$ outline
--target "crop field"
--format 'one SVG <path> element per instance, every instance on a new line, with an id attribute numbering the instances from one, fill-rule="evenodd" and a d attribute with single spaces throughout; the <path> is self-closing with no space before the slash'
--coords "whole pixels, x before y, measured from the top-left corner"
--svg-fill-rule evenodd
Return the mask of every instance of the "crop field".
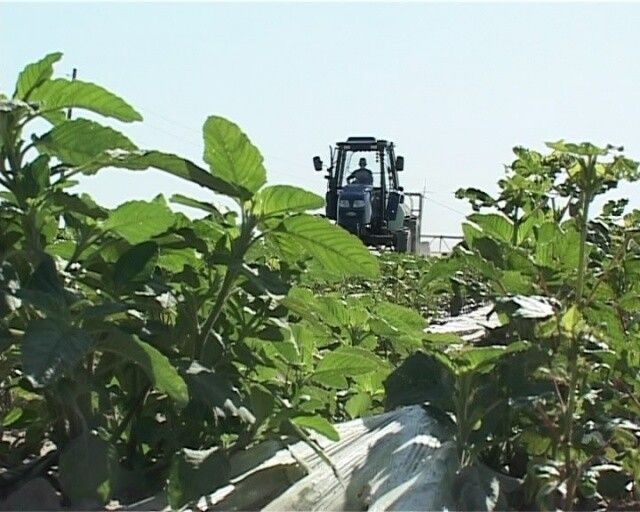
<path id="1" fill-rule="evenodd" d="M 324 206 L 322 197 L 294 186 L 269 184 L 261 153 L 237 125 L 223 117 L 203 115 L 203 166 L 174 154 L 139 147 L 124 134 L 94 119 L 142 122 L 140 114 L 122 98 L 94 83 L 55 77 L 53 67 L 62 55 L 55 52 L 23 68 L 13 90 L 0 94 L 0 504 L 14 505 L 21 488 L 37 483 L 47 499 L 34 505 L 44 508 L 94 509 L 124 506 L 163 492 L 172 508 L 182 508 L 230 481 L 230 457 L 266 439 L 304 440 L 331 464 L 311 433 L 337 440 L 335 423 L 408 405 L 427 403 L 454 431 L 460 475 L 483 464 L 518 483 L 507 499 L 510 510 L 571 510 L 638 509 L 640 502 L 640 215 L 623 201 L 607 201 L 599 212 L 593 205 L 621 182 L 639 179 L 638 164 L 619 147 L 556 141 L 543 154 L 517 146 L 495 196 L 471 187 L 456 192 L 474 208 L 462 227 L 464 239 L 447 257 L 433 258 L 369 250 L 354 236 L 312 212 Z M 168 173 L 210 191 L 211 203 L 181 195 L 129 201 L 111 210 L 73 189 L 80 179 L 99 172 L 124 180 L 131 172 Z M 427 324 L 489 304 L 500 322 L 480 344 L 452 334 L 425 331 Z M 513 300 L 543 297 L 552 307 L 551 316 L 522 315 Z M 218 206 L 214 194 L 232 199 L 237 207 L 229 211 Z M 174 203 L 202 213 L 194 219 L 171 208 Z"/>

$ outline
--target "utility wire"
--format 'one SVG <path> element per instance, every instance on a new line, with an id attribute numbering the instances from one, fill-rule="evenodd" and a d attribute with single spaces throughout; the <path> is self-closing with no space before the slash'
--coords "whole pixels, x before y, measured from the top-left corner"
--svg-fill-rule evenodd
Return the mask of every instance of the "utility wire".
<path id="1" fill-rule="evenodd" d="M 467 213 L 456 209 L 446 204 L 434 199 L 433 197 L 430 197 L 426 194 L 425 199 L 434 203 L 453 212 L 466 217 Z"/>
<path id="2" fill-rule="evenodd" d="M 163 120 L 167 123 L 191 133 L 195 132 L 196 130 L 166 116 L 152 109 L 150 109 L 146 106 L 144 106 L 144 110 L 159 118 Z M 288 164 L 303 167 L 307 167 L 307 163 L 303 164 L 277 155 L 270 154 L 267 156 L 269 159 L 278 160 Z M 294 176 L 293 173 L 289 175 Z M 297 177 L 298 175 L 294 175 Z"/>
<path id="3" fill-rule="evenodd" d="M 190 148 L 199 152 L 202 152 L 203 148 L 195 143 L 194 141 L 184 136 L 179 135 L 173 132 L 167 130 L 153 123 L 146 121 L 145 125 L 157 131 L 161 132 L 185 143 L 189 145 Z M 299 178 L 299 174 L 296 174 L 292 172 L 278 168 L 277 172 L 288 177 L 295 178 Z M 277 157 L 268 157 L 278 160 L 285 161 Z"/>

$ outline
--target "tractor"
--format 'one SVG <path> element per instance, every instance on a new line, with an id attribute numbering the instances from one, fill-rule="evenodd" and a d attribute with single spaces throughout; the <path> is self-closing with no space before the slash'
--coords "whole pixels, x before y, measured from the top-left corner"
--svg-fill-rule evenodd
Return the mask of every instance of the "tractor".
<path id="1" fill-rule="evenodd" d="M 337 143 L 335 148 L 330 148 L 330 165 L 326 168 L 328 185 L 326 195 L 326 216 L 342 227 L 360 238 L 366 245 L 380 247 L 391 247 L 399 252 L 418 252 L 420 245 L 420 227 L 422 215 L 422 194 L 405 192 L 398 179 L 398 173 L 404 169 L 404 157 L 395 155 L 393 142 L 369 137 L 349 137 L 346 141 Z M 316 155 L 313 159 L 314 170 L 321 171 L 325 168 L 320 157 Z"/>

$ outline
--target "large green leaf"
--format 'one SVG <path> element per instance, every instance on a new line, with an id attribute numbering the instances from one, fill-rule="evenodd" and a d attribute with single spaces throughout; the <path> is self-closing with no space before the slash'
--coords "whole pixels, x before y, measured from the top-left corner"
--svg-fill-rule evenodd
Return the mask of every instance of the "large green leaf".
<path id="1" fill-rule="evenodd" d="M 578 268 L 579 262 L 581 240 L 580 233 L 574 222 L 569 221 L 562 224 L 562 229 L 559 236 L 554 239 L 552 245 L 555 255 L 560 266 L 569 271 L 573 271 Z M 591 249 L 591 245 L 587 243 L 585 248 L 588 256 Z"/>
<path id="2" fill-rule="evenodd" d="M 63 53 L 55 52 L 47 55 L 37 62 L 28 64 L 21 72 L 18 77 L 14 94 L 14 98 L 24 100 L 28 100 L 30 94 L 34 88 L 38 86 L 44 81 L 49 79 L 53 73 L 53 64 L 61 59 Z"/>
<path id="3" fill-rule="evenodd" d="M 125 122 L 137 121 L 142 120 L 142 116 L 120 97 L 95 84 L 78 80 L 55 79 L 45 81 L 39 86 L 33 90 L 29 99 L 33 101 L 40 102 L 42 111 L 53 111 L 65 108 L 82 108 L 108 117 L 112 117 Z"/>
<path id="4" fill-rule="evenodd" d="M 422 352 L 416 352 L 404 360 L 402 364 L 389 375 L 384 384 L 386 395 L 386 409 L 392 409 L 398 406 L 429 402 L 446 411 L 452 410 L 453 406 L 454 386 L 454 378 L 450 369 L 443 361 L 430 354 L 426 354 Z"/>
<path id="5" fill-rule="evenodd" d="M 541 210 L 535 210 L 525 215 L 524 215 L 518 228 L 517 239 L 518 244 L 520 244 L 527 239 L 530 235 L 534 233 L 536 228 L 544 223 L 547 217 Z"/>
<path id="6" fill-rule="evenodd" d="M 185 406 L 189 401 L 189 397 L 187 385 L 169 359 L 152 346 L 135 336 L 116 329 L 110 329 L 104 338 L 99 341 L 98 349 L 114 353 L 139 366 L 145 373 L 155 388 L 166 393 L 181 407 Z"/>
<path id="7" fill-rule="evenodd" d="M 468 223 L 464 221 L 461 226 L 464 240 L 469 247 L 473 246 L 473 243 L 475 239 L 483 236 L 484 235 L 483 231 L 473 224 Z"/>
<path id="8" fill-rule="evenodd" d="M 88 174 L 95 173 L 99 168 L 110 167 L 122 168 L 132 170 L 142 170 L 150 168 L 156 168 L 180 178 L 199 185 L 212 191 L 234 197 L 245 199 L 250 198 L 252 194 L 245 189 L 227 182 L 220 178 L 215 176 L 188 160 L 173 154 L 156 151 L 125 151 L 117 150 L 107 151 L 105 155 L 93 162 L 82 167 L 82 171 Z"/>
<path id="9" fill-rule="evenodd" d="M 480 227 L 485 233 L 493 236 L 507 242 L 511 242 L 513 235 L 513 223 L 508 218 L 503 215 L 495 213 L 491 213 L 487 214 L 472 214 L 468 216 L 468 219 Z"/>
<path id="10" fill-rule="evenodd" d="M 266 292 L 278 295 L 284 295 L 289 291 L 291 284 L 288 280 L 283 278 L 280 272 L 273 270 L 266 265 L 251 264 L 242 266 L 242 274 L 246 277 L 248 281 L 243 287 L 250 293 L 255 295 L 259 295 Z"/>
<path id="11" fill-rule="evenodd" d="M 476 250 L 484 261 L 485 259 L 491 265 L 501 268 L 505 268 L 505 262 L 504 258 L 505 254 L 504 247 L 504 242 L 499 242 L 495 239 L 487 236 L 482 236 L 474 239 L 472 248 Z M 477 269 L 482 272 L 482 269 Z"/>
<path id="12" fill-rule="evenodd" d="M 545 142 L 546 146 L 556 151 L 584 156 L 598 156 L 607 154 L 607 149 L 598 147 L 590 143 L 586 142 L 577 144 L 565 142 L 563 139 L 556 142 Z"/>
<path id="13" fill-rule="evenodd" d="M 371 329 L 376 335 L 386 337 L 393 348 L 397 351 L 405 353 L 411 353 L 422 346 L 423 332 L 426 325 L 425 319 L 418 313 L 411 309 L 384 301 L 375 307 L 374 313 L 369 321 L 369 325 Z"/>
<path id="14" fill-rule="evenodd" d="M 219 209 L 214 206 L 213 204 L 195 199 L 181 194 L 175 194 L 171 196 L 170 201 L 174 203 L 179 204 L 193 208 L 201 210 L 210 214 L 217 220 L 223 220 L 222 214 Z"/>
<path id="15" fill-rule="evenodd" d="M 486 373 L 490 371 L 501 357 L 505 355 L 521 351 L 530 345 L 523 341 L 518 341 L 507 346 L 501 345 L 479 346 L 468 346 L 458 351 L 453 352 L 450 359 L 454 364 L 456 368 L 456 373 L 461 374 L 469 371 Z"/>
<path id="16" fill-rule="evenodd" d="M 476 188 L 460 188 L 455 193 L 455 197 L 458 199 L 467 199 L 471 204 L 472 208 L 477 211 L 482 207 L 492 206 L 497 201 L 485 192 Z"/>
<path id="17" fill-rule="evenodd" d="M 123 253 L 116 262 L 114 268 L 114 282 L 119 285 L 123 285 L 131 281 L 145 279 L 149 278 L 154 269 L 158 254 L 158 247 L 156 243 L 151 241 L 147 241 L 135 245 Z"/>
<path id="18" fill-rule="evenodd" d="M 257 192 L 266 181 L 266 171 L 263 165 L 263 158 L 259 151 L 237 125 L 221 117 L 211 116 L 206 121 L 203 128 L 204 142 L 205 146 L 204 159 L 211 167 L 212 174 L 232 184 L 237 185 L 253 193 Z"/>
<path id="19" fill-rule="evenodd" d="M 195 450 L 184 448 L 172 458 L 170 473 L 168 478 L 167 493 L 170 505 L 173 510 L 177 510 L 190 501 L 212 492 L 221 487 L 228 482 L 230 475 L 229 461 L 224 453 L 218 447 L 205 450 Z"/>
<path id="20" fill-rule="evenodd" d="M 301 214 L 284 220 L 279 230 L 273 232 L 268 235 L 285 248 L 290 257 L 299 257 L 300 253 L 305 253 L 311 257 L 320 265 L 322 269 L 338 275 L 361 275 L 367 277 L 376 277 L 379 273 L 378 261 L 368 250 L 358 238 L 339 227 L 330 223 L 326 218 L 305 214 Z"/>
<path id="21" fill-rule="evenodd" d="M 351 418 L 356 418 L 361 416 L 367 412 L 371 407 L 371 397 L 369 393 L 363 392 L 359 392 L 349 398 L 345 404 L 345 409 Z"/>
<path id="22" fill-rule="evenodd" d="M 448 258 L 440 258 L 435 261 L 421 280 L 421 286 L 425 287 L 429 285 L 429 283 L 442 279 L 448 279 L 455 277 L 456 273 L 464 269 L 464 259 L 457 257 L 450 257 Z"/>
<path id="23" fill-rule="evenodd" d="M 281 301 L 284 306 L 292 313 L 306 320 L 317 329 L 323 332 L 323 326 L 325 322 L 325 317 L 320 318 L 320 314 L 321 306 L 313 292 L 306 288 L 293 286 L 288 292 L 286 296 Z M 330 320 L 328 325 L 331 325 Z"/>
<path id="24" fill-rule="evenodd" d="M 459 352 L 456 352 L 454 358 L 459 366 L 458 367 L 461 372 L 472 371 L 481 369 L 482 367 L 489 368 L 496 362 L 499 357 L 506 353 L 506 346 L 483 346 L 481 347 L 469 347 Z"/>
<path id="25" fill-rule="evenodd" d="M 286 185 L 273 185 L 265 188 L 259 191 L 255 198 L 256 204 L 255 210 L 260 215 L 265 217 L 297 213 L 324 207 L 324 199 L 313 193 L 297 187 Z"/>
<path id="26" fill-rule="evenodd" d="M 50 185 L 50 173 L 49 156 L 45 155 L 40 155 L 23 167 L 21 179 L 19 180 L 21 183 L 20 187 L 23 193 L 26 197 L 33 198 L 37 197 L 43 193 Z"/>
<path id="27" fill-rule="evenodd" d="M 500 277 L 501 289 L 509 293 L 524 294 L 534 293 L 536 283 L 531 281 L 531 277 L 516 270 L 505 270 Z"/>
<path id="28" fill-rule="evenodd" d="M 66 371 L 73 369 L 77 364 L 93 347 L 94 342 L 88 333 L 78 328 L 63 326 L 50 319 L 38 319 L 31 322 L 26 331 L 22 345 L 22 355 L 24 371 L 34 386 L 40 387 L 45 386 L 55 381 Z"/>
<path id="29" fill-rule="evenodd" d="M 538 264 L 551 267 L 553 266 L 554 252 L 554 241 L 563 237 L 563 232 L 555 222 L 546 222 L 534 228 L 534 232 L 536 240 L 535 253 L 535 259 Z"/>
<path id="30" fill-rule="evenodd" d="M 535 228 L 536 243 L 540 244 L 545 244 L 553 242 L 556 238 L 561 236 L 562 232 L 559 226 L 554 222 L 545 222 Z"/>
<path id="31" fill-rule="evenodd" d="M 45 312 L 52 318 L 63 315 L 67 312 L 67 303 L 68 295 L 62 283 L 56 267 L 55 261 L 52 257 L 48 256 L 43 258 L 41 262 L 35 269 L 28 282 L 21 289 L 16 291 L 16 296 L 40 310 Z"/>
<path id="32" fill-rule="evenodd" d="M 36 140 L 35 145 L 41 152 L 54 156 L 64 163 L 76 166 L 83 165 L 93 161 L 106 150 L 119 148 L 126 150 L 135 150 L 136 146 L 125 136 L 116 130 L 86 119 L 76 119 L 63 122 Z"/>
<path id="33" fill-rule="evenodd" d="M 135 200 L 124 203 L 110 213 L 108 218 L 103 222 L 103 229 L 112 230 L 123 237 L 132 244 L 143 242 L 156 235 L 163 233 L 174 224 L 175 219 L 174 214 L 168 207 L 164 201 L 157 199 L 151 202 Z"/>
<path id="34" fill-rule="evenodd" d="M 79 508 L 83 508 L 89 505 L 100 505 L 104 503 L 109 491 L 109 478 L 108 455 L 109 444 L 95 435 L 87 432 L 69 442 L 60 456 L 59 467 L 59 480 L 65 496 L 69 501 L 71 505 L 75 505 Z"/>
<path id="35" fill-rule="evenodd" d="M 214 410 L 216 416 L 222 417 L 233 416 L 250 425 L 256 421 L 254 415 L 242 405 L 242 400 L 237 390 L 224 375 L 204 367 L 194 360 L 189 363 L 181 362 L 181 373 L 188 386 L 190 395 L 193 401 Z"/>
<path id="36" fill-rule="evenodd" d="M 322 416 L 317 415 L 313 416 L 297 416 L 292 419 L 293 423 L 301 427 L 315 431 L 333 441 L 339 441 L 340 437 L 338 433 L 330 422 Z"/>
<path id="37" fill-rule="evenodd" d="M 319 362 L 313 375 L 313 379 L 317 382 L 328 386 L 341 388 L 347 386 L 347 382 L 345 378 L 365 374 L 371 372 L 379 372 L 386 373 L 389 369 L 387 364 L 377 356 L 370 351 L 356 347 L 347 346 L 343 346 L 325 355 L 323 359 Z"/>
<path id="38" fill-rule="evenodd" d="M 423 329 L 426 327 L 426 320 L 417 312 L 412 309 L 385 301 L 381 301 L 375 308 L 375 317 L 384 322 L 393 330 L 397 332 L 414 333 L 422 334 Z"/>
<path id="39" fill-rule="evenodd" d="M 105 219 L 108 215 L 108 210 L 97 204 L 90 195 L 86 194 L 75 195 L 69 194 L 60 190 L 56 190 L 51 196 L 54 204 L 64 210 L 65 214 L 72 212 L 95 219 Z"/>
<path id="40" fill-rule="evenodd" d="M 19 421 L 23 417 L 24 413 L 23 408 L 19 407 L 14 407 L 8 412 L 4 415 L 1 423 L 2 427 L 9 427 Z"/>
<path id="41" fill-rule="evenodd" d="M 203 261 L 195 250 L 190 248 L 173 249 L 163 248 L 157 261 L 157 265 L 172 272 L 180 272 L 188 265 L 195 269 L 197 269 L 203 265 Z"/>
<path id="42" fill-rule="evenodd" d="M 350 310 L 344 301 L 335 296 L 324 296 L 316 297 L 314 293 L 308 289 L 300 287 L 294 287 L 289 290 L 287 296 L 281 301 L 291 312 L 305 319 L 315 325 L 326 325 L 334 327 L 347 327 L 351 320 L 351 314 L 355 312 Z"/>

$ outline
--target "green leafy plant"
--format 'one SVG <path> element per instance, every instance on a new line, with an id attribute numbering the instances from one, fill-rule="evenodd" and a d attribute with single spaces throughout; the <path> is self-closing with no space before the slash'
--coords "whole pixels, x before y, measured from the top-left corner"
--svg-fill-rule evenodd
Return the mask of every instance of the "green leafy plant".
<path id="1" fill-rule="evenodd" d="M 53 467 L 66 504 L 77 507 L 98 505 L 112 498 L 128 503 L 166 487 L 172 506 L 179 506 L 216 487 L 216 482 L 192 475 L 196 467 L 216 468 L 223 484 L 229 454 L 264 436 L 294 434 L 308 440 L 308 429 L 335 438 L 328 416 L 290 404 L 283 386 L 268 386 L 267 368 L 278 382 L 281 368 L 265 363 L 278 352 L 288 364 L 309 375 L 329 374 L 333 360 L 340 361 L 341 346 L 320 351 L 314 338 L 305 337 L 303 326 L 295 326 L 281 300 L 309 265 L 337 276 L 378 276 L 377 260 L 353 235 L 308 212 L 324 206 L 321 197 L 287 185 L 266 186 L 266 172 L 260 152 L 234 123 L 217 116 L 208 117 L 203 128 L 205 168 L 176 155 L 139 148 L 117 129 L 83 117 L 69 119 L 64 110 L 86 111 L 123 122 L 141 121 L 140 113 L 119 97 L 94 83 L 53 78 L 53 65 L 62 56 L 57 52 L 27 66 L 20 75 L 12 98 L 0 97 L 0 356 L 0 382 L 3 398 L 0 410 L 4 435 L 0 448 L 0 463 L 12 469 L 0 477 L 6 490 Z M 131 200 L 112 210 L 99 206 L 88 195 L 72 193 L 77 179 L 100 171 L 114 173 L 114 179 L 124 179 L 117 169 L 140 171 L 150 168 L 163 171 L 235 200 L 237 207 L 224 213 L 214 203 L 177 195 L 171 201 L 204 211 L 205 217 L 195 220 L 172 210 L 161 195 L 150 201 Z M 29 133 L 37 119 L 50 125 L 43 132 Z M 370 372 L 383 362 L 368 362 Z M 325 392 L 323 404 L 333 401 Z"/>
<path id="2" fill-rule="evenodd" d="M 454 250 L 452 256 L 433 265 L 423 280 L 424 286 L 433 286 L 433 280 L 456 282 L 472 300 L 500 302 L 515 294 L 545 296 L 556 304 L 550 319 L 523 319 L 516 310 L 500 308 L 499 315 L 503 326 L 497 334 L 510 346 L 520 340 L 530 343 L 517 364 L 496 366 L 515 409 L 508 416 L 506 436 L 486 438 L 496 447 L 502 446 L 495 462 L 497 469 L 523 467 L 514 459 L 524 454 L 529 466 L 527 480 L 528 498 L 544 508 L 559 506 L 568 510 L 602 498 L 608 491 L 597 465 L 606 460 L 622 472 L 623 460 L 637 448 L 637 441 L 620 431 L 631 427 L 637 406 L 620 389 L 635 389 L 637 365 L 628 358 L 629 347 L 637 343 L 637 310 L 624 305 L 635 296 L 632 282 L 637 254 L 636 217 L 633 213 L 621 220 L 624 204 L 608 203 L 601 217 L 593 221 L 589 216 L 595 198 L 616 186 L 622 180 L 638 180 L 638 164 L 622 155 L 621 148 L 559 142 L 548 144 L 553 152 L 546 156 L 516 147 L 517 160 L 508 168 L 507 177 L 499 182 L 501 192 L 496 198 L 476 189 L 459 190 L 458 196 L 468 198 L 477 212 L 489 207 L 493 212 L 471 214 L 463 227 L 465 242 Z M 636 471 L 627 472 L 627 481 L 639 478 Z M 485 458 L 492 450 L 486 446 Z M 530 382 L 523 387 L 522 378 Z M 628 373 L 629 364 L 636 368 Z"/>
<path id="3" fill-rule="evenodd" d="M 457 196 L 468 199 L 475 210 L 463 225 L 464 240 L 449 257 L 434 259 L 369 251 L 353 236 L 312 212 L 323 206 L 322 197 L 288 185 L 269 186 L 261 154 L 236 124 L 214 115 L 203 125 L 203 165 L 163 151 L 140 149 L 117 127 L 142 118 L 126 101 L 94 83 L 53 78 L 53 66 L 62 56 L 54 52 L 20 72 L 13 96 L 0 95 L 0 464 L 0 499 L 34 477 L 45 476 L 62 493 L 64 505 L 76 508 L 100 507 L 112 500 L 128 504 L 161 491 L 177 509 L 229 482 L 234 475 L 233 458 L 260 441 L 303 439 L 331 466 L 311 432 L 337 440 L 336 422 L 407 404 L 427 402 L 432 414 L 451 426 L 460 465 L 456 487 L 462 489 L 466 475 L 478 480 L 483 462 L 519 487 L 508 506 L 545 509 L 620 506 L 640 498 L 639 352 L 640 330 L 640 214 L 622 201 L 611 201 L 594 217 L 595 201 L 622 181 L 638 179 L 638 164 L 624 156 L 621 148 L 559 142 L 549 144 L 549 155 L 518 148 L 495 197 L 477 189 L 461 189 Z M 202 187 L 212 198 L 203 200 L 176 194 L 169 202 L 203 213 L 197 220 L 174 210 L 162 195 L 150 201 L 132 200 L 110 210 L 72 187 L 96 172 L 110 172 L 114 179 L 153 168 Z M 494 323 L 482 340 L 468 341 L 454 334 L 424 331 L 429 320 L 489 303 Z M 231 199 L 235 206 L 227 211 L 215 203 L 214 193 Z M 71 107 L 76 115 L 89 111 L 92 119 L 66 115 Z M 494 506 L 506 506 L 503 497 L 491 496 Z"/>

